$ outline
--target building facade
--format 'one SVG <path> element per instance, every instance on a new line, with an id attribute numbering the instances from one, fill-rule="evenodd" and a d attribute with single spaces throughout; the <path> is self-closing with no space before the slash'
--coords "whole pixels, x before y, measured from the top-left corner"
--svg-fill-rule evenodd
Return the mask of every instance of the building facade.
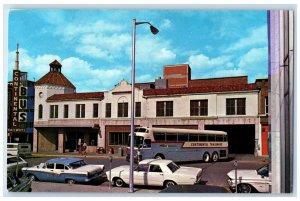
<path id="1" fill-rule="evenodd" d="M 7 116 L 7 142 L 12 143 L 31 143 L 32 145 L 33 139 L 33 133 L 34 111 L 34 82 L 27 79 L 27 72 L 23 72 L 19 70 L 19 52 L 17 46 L 15 66 L 13 72 L 13 80 L 8 83 L 8 97 L 7 104 L 8 109 Z"/>
<path id="2" fill-rule="evenodd" d="M 272 104 L 270 106 L 269 116 L 271 143 L 272 145 L 270 161 L 271 161 L 270 172 L 272 176 L 272 180 L 271 193 L 287 193 L 294 192 L 293 168 L 294 164 L 294 149 L 295 143 L 294 116 L 295 116 L 294 109 L 294 82 L 295 78 L 294 69 L 294 31 L 294 12 L 291 10 L 272 10 L 268 12 L 268 28 L 269 50 L 269 78 L 270 84 L 269 95 L 269 99 Z"/>
<path id="3" fill-rule="evenodd" d="M 259 102 L 260 90 L 255 83 L 249 84 L 246 76 L 235 77 L 191 80 L 189 65 L 164 66 L 168 69 L 168 77 L 159 78 L 149 83 L 136 83 L 135 88 L 135 126 L 204 129 L 227 131 L 229 140 L 229 152 L 261 155 L 260 148 L 260 135 Z M 107 150 L 113 149 L 115 153 L 119 147 L 124 148 L 128 146 L 130 129 L 131 99 L 131 84 L 124 80 L 115 85 L 114 89 L 104 92 L 82 93 L 76 93 L 75 87 L 62 75 L 61 66 L 57 60 L 50 64 L 50 72 L 36 82 L 35 91 L 36 97 L 35 110 L 34 151 L 39 152 L 57 151 L 61 152 L 76 151 L 79 138 L 88 143 L 88 152 L 94 152 L 99 146 Z M 184 87 L 173 87 L 177 85 L 175 78 L 179 78 L 177 73 L 182 71 L 187 80 Z M 60 83 L 54 80 L 65 80 Z M 172 83 L 172 87 L 168 87 L 168 83 Z M 169 82 L 170 76 L 174 81 Z M 178 79 L 181 85 L 182 79 Z M 173 71 L 176 75 L 172 76 Z"/>

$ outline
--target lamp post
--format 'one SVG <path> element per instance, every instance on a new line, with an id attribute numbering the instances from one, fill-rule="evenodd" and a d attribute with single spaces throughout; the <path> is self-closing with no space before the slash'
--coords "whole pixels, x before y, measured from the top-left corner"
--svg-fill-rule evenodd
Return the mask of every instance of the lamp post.
<path id="1" fill-rule="evenodd" d="M 133 157 L 134 151 L 134 124 L 135 106 L 135 86 L 134 88 L 135 82 L 135 56 L 136 30 L 136 26 L 142 24 L 146 24 L 150 25 L 150 29 L 151 31 L 154 35 L 158 33 L 159 31 L 158 29 L 154 27 L 151 23 L 147 22 L 136 22 L 136 19 L 133 19 L 133 30 L 132 34 L 133 38 L 132 43 L 132 73 L 131 100 L 131 129 L 130 148 L 130 166 L 129 189 L 130 187 L 129 192 L 133 193 L 134 191 L 134 180 L 133 171 L 134 155 Z"/>

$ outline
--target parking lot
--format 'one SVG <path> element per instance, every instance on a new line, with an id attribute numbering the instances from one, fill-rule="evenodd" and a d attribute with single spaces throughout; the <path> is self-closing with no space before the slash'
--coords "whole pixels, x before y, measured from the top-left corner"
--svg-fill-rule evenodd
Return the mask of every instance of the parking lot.
<path id="1" fill-rule="evenodd" d="M 269 162 L 267 158 L 256 157 L 249 155 L 231 155 L 227 160 L 223 161 L 219 161 L 215 163 L 205 163 L 201 161 L 188 162 L 184 163 L 179 163 L 179 165 L 185 166 L 202 168 L 203 172 L 202 179 L 199 185 L 205 185 L 220 186 L 228 189 L 227 178 L 226 173 L 233 169 L 234 169 L 234 161 L 238 161 L 238 169 L 256 169 L 265 164 Z M 119 188 L 117 187 L 110 187 L 108 181 L 104 178 L 103 180 L 89 184 L 68 184 L 60 183 L 44 182 L 34 181 L 32 185 L 32 192 L 87 192 L 112 193 L 118 192 L 119 193 L 126 193 L 130 190 L 128 186 Z M 109 156 L 105 155 L 89 155 L 84 159 L 90 164 L 100 164 L 105 165 L 105 170 L 123 165 L 129 165 L 129 162 L 126 161 L 124 157 L 114 156 L 111 164 L 109 160 Z M 55 155 L 33 155 L 32 157 L 24 159 L 29 162 L 29 166 L 37 165 L 51 158 L 60 157 L 83 157 L 78 155 L 65 155 L 61 156 Z M 157 193 L 163 189 L 162 187 L 155 187 L 135 186 L 135 193 Z"/>

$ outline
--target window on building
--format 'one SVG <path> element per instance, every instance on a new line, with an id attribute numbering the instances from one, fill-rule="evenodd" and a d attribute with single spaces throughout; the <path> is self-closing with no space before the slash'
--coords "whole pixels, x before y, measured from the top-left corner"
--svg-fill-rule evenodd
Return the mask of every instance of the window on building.
<path id="1" fill-rule="evenodd" d="M 244 98 L 238 98 L 234 99 L 226 99 L 226 115 L 244 115 L 246 114 L 245 107 L 246 99 Z"/>
<path id="2" fill-rule="evenodd" d="M 106 103 L 106 110 L 105 117 L 111 117 L 111 103 Z"/>
<path id="3" fill-rule="evenodd" d="M 128 117 L 128 103 L 118 103 L 118 117 Z"/>
<path id="4" fill-rule="evenodd" d="M 109 145 L 118 145 L 123 146 L 128 145 L 129 141 L 129 132 L 110 132 L 109 135 Z"/>
<path id="5" fill-rule="evenodd" d="M 85 118 L 85 104 L 76 104 L 76 118 Z"/>
<path id="6" fill-rule="evenodd" d="M 268 97 L 265 97 L 265 114 L 268 114 Z"/>
<path id="7" fill-rule="evenodd" d="M 58 118 L 58 105 L 50 105 L 50 118 Z"/>
<path id="8" fill-rule="evenodd" d="M 69 108 L 69 106 L 68 105 L 64 105 L 64 118 L 68 118 Z"/>
<path id="9" fill-rule="evenodd" d="M 93 116 L 94 118 L 98 117 L 98 104 L 96 103 L 97 104 L 93 104 Z"/>
<path id="10" fill-rule="evenodd" d="M 157 101 L 156 104 L 156 116 L 173 116 L 173 101 Z"/>
<path id="11" fill-rule="evenodd" d="M 38 118 L 41 119 L 43 118 L 43 106 L 40 104 L 38 108 Z"/>
<path id="12" fill-rule="evenodd" d="M 191 100 L 190 103 L 190 116 L 207 116 L 208 114 L 208 101 L 207 99 L 205 100 Z"/>
<path id="13" fill-rule="evenodd" d="M 135 105 L 135 116 L 137 117 L 141 117 L 141 102 L 136 102 Z"/>

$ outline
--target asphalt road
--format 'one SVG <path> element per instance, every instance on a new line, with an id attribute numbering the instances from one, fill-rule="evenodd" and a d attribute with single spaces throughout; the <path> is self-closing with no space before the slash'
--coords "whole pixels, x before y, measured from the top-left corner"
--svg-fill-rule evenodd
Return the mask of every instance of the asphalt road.
<path id="1" fill-rule="evenodd" d="M 233 169 L 234 169 L 233 163 L 235 160 L 238 161 L 238 169 L 256 169 L 267 163 L 267 159 L 261 158 L 256 158 L 252 156 L 231 156 L 228 160 L 224 161 L 220 161 L 215 163 L 205 163 L 201 161 L 190 162 L 184 163 L 179 163 L 179 165 L 194 167 L 199 167 L 203 169 L 203 173 L 202 180 L 200 185 L 211 185 L 224 187 L 228 189 L 227 178 L 226 173 Z M 125 187 L 121 188 L 113 187 L 109 188 L 109 182 L 105 179 L 96 183 L 90 184 L 65 184 L 61 183 L 41 182 L 33 182 L 32 187 L 32 192 L 90 192 L 107 193 L 107 194 L 116 192 L 121 193 L 127 193 L 130 187 Z M 109 157 L 103 156 L 88 157 L 84 159 L 90 164 L 101 164 L 105 165 L 106 171 L 110 169 L 110 166 L 113 168 L 122 165 L 129 165 L 125 158 L 115 157 L 110 165 L 109 161 Z M 144 193 L 156 193 L 162 190 L 162 187 L 153 187 L 135 186 L 135 192 Z M 24 159 L 29 163 L 29 166 L 37 165 L 53 157 L 32 157 Z"/>

